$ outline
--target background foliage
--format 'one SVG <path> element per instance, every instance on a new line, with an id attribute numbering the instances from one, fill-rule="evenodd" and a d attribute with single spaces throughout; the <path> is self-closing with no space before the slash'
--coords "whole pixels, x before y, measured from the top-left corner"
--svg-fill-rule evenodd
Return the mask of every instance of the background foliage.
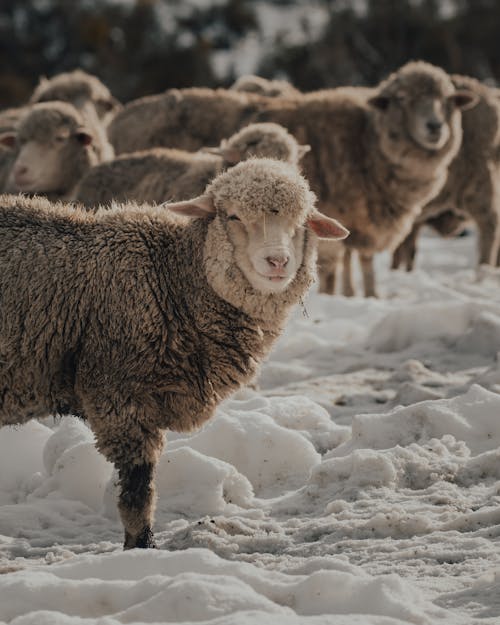
<path id="1" fill-rule="evenodd" d="M 492 0 L 314 0 L 69 0 L 0 0 L 0 107 L 23 103 L 29 96 L 40 75 L 50 75 L 80 66 L 99 76 L 119 99 L 125 101 L 172 87 L 229 85 L 239 73 L 253 71 L 268 77 L 288 78 L 301 89 L 308 90 L 343 84 L 373 84 L 409 59 L 423 58 L 453 72 L 464 73 L 495 82 L 500 78 L 500 2 Z"/>

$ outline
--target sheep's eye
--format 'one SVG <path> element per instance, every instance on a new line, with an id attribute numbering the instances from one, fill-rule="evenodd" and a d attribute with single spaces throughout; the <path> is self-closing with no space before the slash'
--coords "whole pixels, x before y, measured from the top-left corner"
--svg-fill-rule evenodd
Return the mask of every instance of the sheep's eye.
<path id="1" fill-rule="evenodd" d="M 65 136 L 56 136 L 55 139 L 56 142 L 59 143 L 64 143 L 66 141 L 67 137 Z"/>
<path id="2" fill-rule="evenodd" d="M 233 221 L 239 221 L 237 222 L 241 221 L 239 217 L 235 215 L 230 215 L 229 217 L 228 215 L 228 220 Z"/>

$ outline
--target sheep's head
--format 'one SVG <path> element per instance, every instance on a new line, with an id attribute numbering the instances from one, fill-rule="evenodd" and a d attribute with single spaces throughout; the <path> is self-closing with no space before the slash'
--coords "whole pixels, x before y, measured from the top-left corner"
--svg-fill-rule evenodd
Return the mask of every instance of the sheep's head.
<path id="1" fill-rule="evenodd" d="M 239 298 L 267 296 L 284 294 L 297 283 L 301 284 L 297 297 L 301 296 L 309 284 L 315 256 L 317 238 L 344 239 L 349 232 L 336 221 L 315 210 L 315 197 L 304 178 L 289 164 L 269 159 L 252 159 L 236 166 L 219 175 L 207 188 L 204 195 L 187 202 L 167 205 L 171 210 L 187 215 L 209 219 L 205 249 L 206 275 L 214 289 L 223 297 L 233 302 Z"/>
<path id="2" fill-rule="evenodd" d="M 70 72 L 58 74 L 50 79 L 42 77 L 31 98 L 31 103 L 54 101 L 64 101 L 72 104 L 79 109 L 83 109 L 89 104 L 93 104 L 98 117 L 104 121 L 108 116 L 117 112 L 121 108 L 121 104 L 112 96 L 108 88 L 96 77 L 81 70 L 75 70 Z"/>
<path id="3" fill-rule="evenodd" d="M 454 135 L 461 135 L 460 117 L 459 112 L 475 105 L 477 98 L 472 92 L 465 90 L 456 90 L 450 77 L 440 68 L 420 61 L 408 63 L 393 74 L 379 86 L 376 94 L 367 101 L 375 111 L 375 127 L 380 138 L 390 146 L 397 142 L 411 141 L 425 151 L 436 152 L 442 150 Z M 388 146 L 388 151 L 394 149 Z"/>
<path id="4" fill-rule="evenodd" d="M 208 152 L 220 155 L 228 165 L 233 165 L 250 157 L 271 158 L 285 161 L 297 165 L 302 157 L 310 150 L 310 145 L 299 145 L 295 138 L 281 125 L 269 122 L 248 125 L 227 140 L 223 140 L 219 148 L 206 148 Z"/>
<path id="5" fill-rule="evenodd" d="M 88 168 L 97 162 L 97 158 L 92 149 L 93 136 L 85 126 L 83 120 L 76 109 L 70 105 L 62 102 L 52 102 L 33 105 L 29 112 L 21 120 L 16 130 L 0 135 L 0 144 L 8 146 L 15 150 L 16 156 L 10 173 L 8 186 L 12 190 L 27 193 L 65 192 L 69 185 L 74 185 Z"/>

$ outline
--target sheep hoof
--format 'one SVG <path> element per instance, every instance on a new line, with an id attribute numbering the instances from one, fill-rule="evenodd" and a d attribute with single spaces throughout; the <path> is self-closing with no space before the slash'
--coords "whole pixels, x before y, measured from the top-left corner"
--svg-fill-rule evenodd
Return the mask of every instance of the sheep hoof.
<path id="1" fill-rule="evenodd" d="M 138 535 L 134 537 L 127 532 L 125 535 L 124 550 L 127 550 L 135 548 L 140 548 L 144 549 L 149 548 L 157 548 L 157 545 L 155 541 L 153 532 L 149 526 L 146 526 L 142 532 Z"/>

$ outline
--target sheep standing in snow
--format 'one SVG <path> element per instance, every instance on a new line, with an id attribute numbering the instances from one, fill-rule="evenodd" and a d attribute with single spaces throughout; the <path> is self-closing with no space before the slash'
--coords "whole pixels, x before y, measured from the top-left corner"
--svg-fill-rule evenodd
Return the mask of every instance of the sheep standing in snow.
<path id="1" fill-rule="evenodd" d="M 413 62 L 404 66 L 374 90 L 354 89 L 327 90 L 294 98 L 270 98 L 221 90 L 194 89 L 176 90 L 130 103 L 115 118 L 109 128 L 109 137 L 119 152 L 162 144 L 192 150 L 221 140 L 244 124 L 253 121 L 266 121 L 282 124 L 301 142 L 311 145 L 311 152 L 304 158 L 303 170 L 318 198 L 321 211 L 346 223 L 351 232 L 344 258 L 344 266 L 349 268 L 351 250 L 357 250 L 360 256 L 366 295 L 376 295 L 373 254 L 397 246 L 405 237 L 422 207 L 438 194 L 446 179 L 447 168 L 457 152 L 461 141 L 461 110 L 476 101 L 470 92 L 456 89 L 448 75 L 440 69 L 424 62 Z M 344 283 L 348 295 L 353 293 L 350 273 L 346 272 Z"/>
<path id="2" fill-rule="evenodd" d="M 281 126 L 272 123 L 250 124 L 228 139 L 223 141 L 220 147 L 196 153 L 187 152 L 175 149 L 159 148 L 141 152 L 123 155 L 112 161 L 98 165 L 89 171 L 79 185 L 74 198 L 89 208 L 108 204 L 113 200 L 119 201 L 134 200 L 138 202 L 158 203 L 167 200 L 180 200 L 189 198 L 202 193 L 208 183 L 224 169 L 250 157 L 265 157 L 278 159 L 297 165 L 302 156 L 309 150 L 309 146 L 302 146 Z"/>
<path id="3" fill-rule="evenodd" d="M 303 296 L 313 279 L 317 236 L 342 239 L 348 233 L 340 224 L 315 210 L 315 196 L 294 166 L 270 159 L 253 159 L 239 164 L 216 177 L 199 198 L 170 205 L 170 209 L 185 216 L 180 218 L 164 208 L 123 206 L 91 213 L 62 204 L 54 205 L 41 198 L 2 195 L 0 241 L 0 425 L 21 423 L 54 413 L 79 415 L 86 418 L 96 437 L 98 449 L 117 467 L 120 481 L 119 509 L 125 532 L 125 548 L 153 546 L 154 471 L 163 446 L 163 430 L 186 431 L 203 424 L 223 398 L 250 380 L 282 329 L 292 306 Z"/>
<path id="4" fill-rule="evenodd" d="M 266 79 L 256 75 L 243 75 L 238 78 L 229 89 L 239 92 L 259 94 L 268 97 L 277 97 L 282 96 L 286 97 L 293 96 L 298 96 L 301 92 L 288 82 L 284 80 L 275 80 Z"/>
<path id="5" fill-rule="evenodd" d="M 437 197 L 424 207 L 415 228 L 397 251 L 393 260 L 393 267 L 398 267 L 405 259 L 407 266 L 412 266 L 411 256 L 415 254 L 415 244 L 421 224 L 430 219 L 451 208 L 468 216 L 476 223 L 479 235 L 478 248 L 478 263 L 497 265 L 500 246 L 500 102 L 497 90 L 466 76 L 453 75 L 452 79 L 457 89 L 467 89 L 475 94 L 478 101 L 476 106 L 464 112 L 462 118 L 463 138 L 460 150 L 450 166 L 446 183 Z"/>
<path id="6" fill-rule="evenodd" d="M 70 197 L 75 187 L 86 171 L 100 162 L 107 151 L 99 142 L 78 111 L 70 104 L 55 101 L 33 105 L 18 124 L 16 130 L 0 135 L 0 144 L 8 145 L 12 151 L 10 172 L 5 187 L 8 192 L 34 193 L 43 194 L 52 199 L 66 199 Z"/>

